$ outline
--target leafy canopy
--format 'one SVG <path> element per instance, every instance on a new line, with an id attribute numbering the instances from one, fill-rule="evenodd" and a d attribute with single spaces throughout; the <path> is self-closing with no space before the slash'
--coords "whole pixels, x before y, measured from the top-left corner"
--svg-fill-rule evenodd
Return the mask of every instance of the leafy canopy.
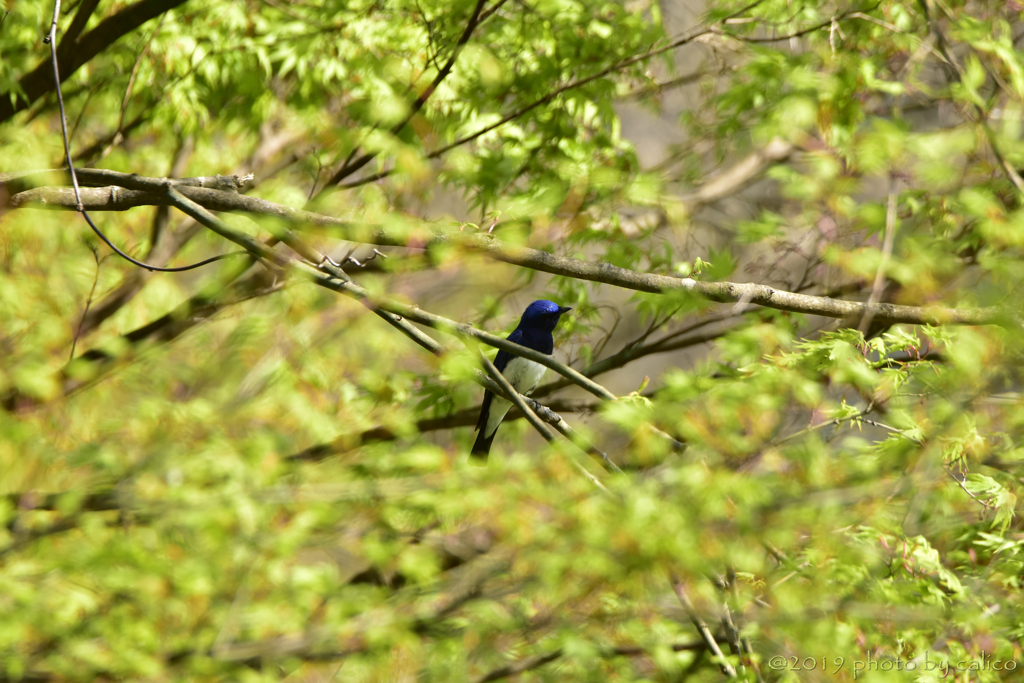
<path id="1" fill-rule="evenodd" d="M 233 250 L 250 235 L 306 270 L 239 255 L 184 274 L 150 273 L 115 257 L 81 219 L 65 173 L 28 173 L 64 166 L 60 114 L 45 44 L 52 4 L 8 1 L 0 28 L 0 679 L 8 680 L 501 680 L 800 680 L 817 670 L 844 680 L 935 679 L 958 667 L 977 681 L 999 681 L 1020 662 L 1022 545 L 1018 497 L 1022 437 L 1020 296 L 1024 239 L 1024 62 L 1019 5 L 999 2 L 716 2 L 697 13 L 687 4 L 582 0 L 361 2 L 82 0 L 61 8 L 57 46 L 72 154 L 95 225 L 137 260 L 179 266 Z M 616 401 L 552 370 L 534 396 L 576 430 L 547 446 L 525 420 L 506 419 L 486 469 L 466 466 L 481 396 L 477 336 L 447 319 L 505 336 L 529 301 L 544 297 L 575 308 L 556 330 L 556 360 L 598 382 Z M 202 181 L 203 187 L 175 186 L 224 224 L 173 209 L 160 185 L 85 169 Z"/>

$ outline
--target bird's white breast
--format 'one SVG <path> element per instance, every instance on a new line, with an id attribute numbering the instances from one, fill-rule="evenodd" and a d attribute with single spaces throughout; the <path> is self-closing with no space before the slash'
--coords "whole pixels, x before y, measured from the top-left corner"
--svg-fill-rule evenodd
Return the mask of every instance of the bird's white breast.
<path id="1" fill-rule="evenodd" d="M 533 391 L 546 371 L 546 367 L 536 362 L 518 357 L 514 357 L 507 365 L 502 373 L 514 388 L 521 394 L 528 394 Z"/>
<path id="2" fill-rule="evenodd" d="M 533 391 L 546 371 L 546 367 L 534 361 L 527 360 L 519 357 L 513 357 L 506 366 L 502 374 L 519 393 L 528 395 Z M 504 399 L 496 396 L 492 399 L 485 431 L 486 436 L 493 434 L 512 404 Z"/>

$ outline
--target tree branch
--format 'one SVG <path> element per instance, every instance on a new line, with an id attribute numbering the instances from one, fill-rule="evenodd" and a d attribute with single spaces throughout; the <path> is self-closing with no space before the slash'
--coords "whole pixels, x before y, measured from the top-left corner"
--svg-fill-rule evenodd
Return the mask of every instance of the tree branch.
<path id="1" fill-rule="evenodd" d="M 86 335 L 97 327 L 131 301 L 145 286 L 153 276 L 153 271 L 135 267 L 129 271 L 119 285 L 105 296 L 101 302 L 84 312 L 78 335 Z M 173 257 L 202 228 L 193 222 L 172 235 L 169 231 L 170 215 L 170 207 L 157 207 L 151 226 L 151 236 L 149 249 L 144 257 L 145 261 L 157 266 L 166 266 Z M 183 175 L 194 148 L 191 136 L 180 140 L 171 163 L 170 175 L 174 177 Z"/>
<path id="2" fill-rule="evenodd" d="M 591 364 L 581 371 L 586 377 L 593 377 L 624 366 L 632 361 L 646 356 L 695 346 L 715 340 L 733 329 L 729 327 L 679 338 L 675 333 L 645 345 L 628 346 L 614 354 Z M 562 379 L 558 379 L 541 386 L 534 392 L 535 396 L 542 397 L 550 394 L 569 385 Z"/>
<path id="3" fill-rule="evenodd" d="M 64 40 L 73 44 L 84 29 L 99 3 L 99 0 L 83 0 L 80 5 L 70 25 L 64 34 L 61 47 L 63 47 Z"/>
<path id="4" fill-rule="evenodd" d="M 706 282 L 673 276 L 639 272 L 605 263 L 597 263 L 559 256 L 532 248 L 507 245 L 492 234 L 434 233 L 427 247 L 436 242 L 461 245 L 499 261 L 548 273 L 652 293 L 684 290 L 716 302 L 727 303 L 742 302 L 774 309 L 857 321 L 870 309 L 874 322 L 888 324 L 919 324 L 1002 325 L 1017 324 L 1015 313 L 1000 307 L 965 309 L 919 307 L 881 303 L 871 306 L 864 303 L 789 292 L 754 283 Z M 342 238 L 363 240 L 374 245 L 409 246 L 410 238 L 392 234 L 379 226 L 369 226 L 297 209 L 237 193 L 202 187 L 200 183 L 224 183 L 224 177 L 171 181 L 177 192 L 205 209 L 276 216 L 294 224 L 334 228 L 342 231 Z M 171 201 L 160 193 L 169 180 L 103 171 L 89 171 L 100 175 L 87 175 L 95 182 L 105 179 L 128 189 L 112 191 L 108 188 L 82 189 L 83 202 L 89 200 L 120 207 L 164 204 Z M 74 193 L 68 188 L 36 188 L 15 193 L 7 200 L 10 207 L 19 208 L 42 202 L 45 208 L 74 209 Z M 458 324 L 451 321 L 444 322 L 407 307 L 407 313 L 392 312 L 433 327 Z M 505 340 L 487 335 L 486 343 L 507 350 Z M 24 180 L 28 174 L 14 177 L 0 175 L 0 183 L 6 184 Z M 465 332 L 474 337 L 478 332 Z"/>
<path id="5" fill-rule="evenodd" d="M 427 154 L 426 159 L 436 159 L 453 149 L 476 139 L 512 121 L 521 117 L 537 108 L 553 101 L 563 93 L 583 86 L 642 61 L 685 45 L 710 32 L 710 28 L 695 30 L 665 46 L 623 60 L 590 76 L 575 80 L 552 91 L 531 103 L 507 115 L 495 122 L 436 150 Z M 357 187 L 389 176 L 394 173 L 394 169 L 379 172 L 350 183 L 338 186 L 344 189 Z"/>
<path id="6" fill-rule="evenodd" d="M 890 186 L 888 194 L 884 234 L 880 260 L 878 265 L 865 312 L 858 326 L 858 330 L 863 333 L 867 333 L 871 324 L 874 305 L 880 301 L 886 278 L 886 268 L 892 253 L 897 225 L 897 189 L 898 179 L 894 175 L 890 179 Z"/>
<path id="7" fill-rule="evenodd" d="M 622 474 L 622 470 L 602 451 L 588 441 L 571 427 L 562 417 L 549 408 L 528 397 L 523 397 L 524 400 L 540 419 L 550 424 L 571 442 L 587 454 L 598 460 L 611 471 Z"/>
<path id="8" fill-rule="evenodd" d="M 557 439 L 547 428 L 529 404 L 527 399 L 518 392 L 486 356 L 478 350 L 478 356 L 491 378 L 498 384 L 506 398 L 512 402 L 548 443 L 554 443 Z M 574 465 L 580 470 L 582 474 L 603 491 L 608 492 L 607 488 L 595 477 L 580 465 L 573 460 Z M 567 439 L 572 429 L 565 425 Z M 558 422 L 564 424 L 560 417 L 554 416 Z M 590 450 L 586 447 L 580 448 L 589 454 Z M 605 461 L 609 462 L 606 455 L 604 457 Z M 590 449 L 597 450 L 592 445 Z"/>
<path id="9" fill-rule="evenodd" d="M 785 35 L 770 37 L 749 37 L 737 35 L 720 29 L 715 29 L 711 32 L 742 42 L 753 43 L 769 43 L 785 41 L 800 37 L 829 27 L 838 21 L 853 17 L 854 14 L 861 14 L 875 10 L 882 3 L 878 2 L 870 7 L 864 8 L 857 8 L 846 11 L 827 20 L 803 29 Z"/>

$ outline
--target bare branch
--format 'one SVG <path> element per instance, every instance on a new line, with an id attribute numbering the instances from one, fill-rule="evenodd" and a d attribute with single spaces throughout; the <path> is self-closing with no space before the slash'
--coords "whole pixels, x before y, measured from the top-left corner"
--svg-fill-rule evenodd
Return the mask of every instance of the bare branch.
<path id="1" fill-rule="evenodd" d="M 361 301 L 392 324 L 433 353 L 440 353 L 439 344 L 405 321 L 411 321 L 454 334 L 472 337 L 513 354 L 539 363 L 570 379 L 583 388 L 604 399 L 615 400 L 615 395 L 573 369 L 547 355 L 461 323 L 429 313 L 416 306 L 410 306 L 389 298 L 378 297 L 355 283 L 334 263 L 301 241 L 289 230 L 280 227 L 276 236 L 302 256 L 307 262 L 292 261 L 262 244 L 253 238 L 232 228 L 196 203 L 185 197 L 171 186 L 165 192 L 173 204 L 221 236 L 236 243 L 272 267 L 292 267 L 320 286 L 352 296 Z"/>
<path id="2" fill-rule="evenodd" d="M 505 377 L 483 353 L 478 351 L 478 356 L 491 378 L 498 384 L 506 398 L 512 402 L 547 442 L 552 443 L 556 441 L 555 437 L 547 428 L 528 403 L 527 399 L 518 393 Z M 580 465 L 573 460 L 573 463 L 582 474 L 603 491 L 608 492 L 607 488 L 595 477 Z M 567 439 L 572 429 L 565 425 Z M 560 417 L 554 416 L 560 424 L 564 424 Z M 610 462 L 602 452 L 605 461 Z M 584 447 L 584 451 L 589 453 L 588 448 Z"/>
<path id="3" fill-rule="evenodd" d="M 524 397 L 525 401 L 540 419 L 555 427 L 559 432 L 584 452 L 598 460 L 609 469 L 617 473 L 622 473 L 621 469 L 602 451 L 585 439 L 577 432 L 559 415 L 549 408 L 530 398 Z"/>

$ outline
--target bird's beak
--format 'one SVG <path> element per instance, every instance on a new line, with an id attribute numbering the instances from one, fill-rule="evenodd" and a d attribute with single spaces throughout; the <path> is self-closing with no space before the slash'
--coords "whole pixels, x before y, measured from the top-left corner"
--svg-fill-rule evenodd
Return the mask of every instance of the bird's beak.
<path id="1" fill-rule="evenodd" d="M 562 307 L 560 306 L 558 310 L 558 314 L 563 314 L 572 310 L 572 307 Z"/>

